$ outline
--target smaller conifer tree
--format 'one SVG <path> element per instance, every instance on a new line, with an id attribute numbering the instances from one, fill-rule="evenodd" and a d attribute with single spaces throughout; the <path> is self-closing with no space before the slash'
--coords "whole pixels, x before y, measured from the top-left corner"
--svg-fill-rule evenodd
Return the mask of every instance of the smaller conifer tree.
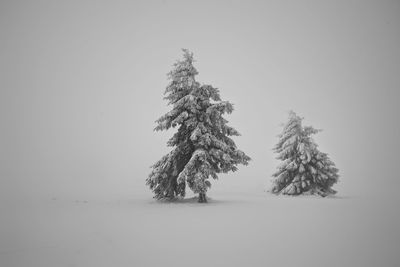
<path id="1" fill-rule="evenodd" d="M 311 136 L 320 131 L 309 126 L 303 127 L 301 118 L 292 111 L 289 114 L 289 119 L 284 127 L 282 132 L 279 136 L 279 141 L 273 150 L 278 154 L 277 159 L 281 160 L 282 162 L 278 169 L 273 175 L 274 179 L 271 192 L 277 194 L 298 195 L 306 193 L 317 194 L 325 196 L 337 193 L 331 188 L 339 179 L 338 170 L 333 162 L 329 158 L 327 154 L 320 152 L 317 145 L 314 141 Z"/>

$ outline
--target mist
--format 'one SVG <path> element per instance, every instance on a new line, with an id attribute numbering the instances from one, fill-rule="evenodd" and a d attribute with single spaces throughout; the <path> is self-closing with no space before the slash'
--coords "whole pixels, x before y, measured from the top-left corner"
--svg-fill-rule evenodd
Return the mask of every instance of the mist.
<path id="1" fill-rule="evenodd" d="M 388 209 L 393 216 L 391 207 L 400 201 L 398 190 L 400 182 L 397 168 L 400 130 L 398 101 L 400 97 L 400 2 L 394 1 L 197 1 L 1 1 L 0 6 L 0 119 L 1 123 L 0 154 L 0 189 L 2 206 L 6 212 L 15 211 L 6 203 L 41 200 L 62 199 L 85 201 L 95 199 L 111 200 L 134 199 L 152 201 L 152 192 L 144 185 L 151 166 L 171 149 L 165 144 L 175 131 L 154 132 L 155 120 L 170 110 L 162 96 L 168 83 L 166 74 L 172 69 L 172 64 L 182 56 L 182 47 L 194 52 L 198 81 L 219 88 L 222 99 L 233 103 L 235 110 L 227 119 L 242 135 L 234 139 L 238 147 L 253 159 L 248 166 L 239 166 L 238 172 L 221 175 L 213 184 L 208 195 L 223 202 L 225 192 L 239 198 L 267 195 L 273 173 L 279 163 L 272 150 L 290 110 L 305 118 L 303 123 L 324 130 L 314 137 L 321 151 L 328 153 L 339 169 L 340 180 L 334 187 L 339 198 L 357 200 L 365 210 L 372 201 Z M 23 215 L 20 220 L 29 220 L 29 215 Z M 400 220 L 396 214 L 391 222 Z M 399 244 L 397 237 L 391 244 Z"/>

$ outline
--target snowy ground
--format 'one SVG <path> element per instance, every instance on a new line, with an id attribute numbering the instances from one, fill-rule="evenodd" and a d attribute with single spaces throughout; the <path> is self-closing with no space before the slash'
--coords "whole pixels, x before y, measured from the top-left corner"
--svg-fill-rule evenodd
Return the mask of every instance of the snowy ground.
<path id="1" fill-rule="evenodd" d="M 198 204 L 192 199 L 170 203 L 155 202 L 148 194 L 138 194 L 134 197 L 123 195 L 106 198 L 83 199 L 49 198 L 22 200 L 17 203 L 2 203 L 1 207 L 8 211 L 1 224 L 0 231 L 0 266 L 11 267 L 80 266 L 84 267 L 95 266 L 239 266 L 397 266 L 400 262 L 399 249 L 400 245 L 399 216 L 396 202 L 385 199 L 358 197 L 321 198 L 317 197 L 276 197 L 263 192 L 249 194 L 239 193 L 226 193 L 217 190 L 209 194 L 213 197 L 208 204 Z"/>

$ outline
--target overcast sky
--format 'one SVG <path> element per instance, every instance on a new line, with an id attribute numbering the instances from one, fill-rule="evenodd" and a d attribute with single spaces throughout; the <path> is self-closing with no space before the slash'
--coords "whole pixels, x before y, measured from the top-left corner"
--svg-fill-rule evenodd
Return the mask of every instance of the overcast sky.
<path id="1" fill-rule="evenodd" d="M 342 197 L 394 193 L 400 186 L 398 167 L 400 143 L 399 109 L 400 63 L 400 1 L 111 1 L 1 1 L 0 6 L 0 136 L 0 187 L 7 195 L 22 196 L 92 195 L 139 194 L 151 198 L 151 193 L 144 185 L 152 164 L 169 151 L 166 142 L 173 132 L 153 132 L 155 120 L 170 109 L 162 98 L 167 82 L 166 73 L 170 71 L 174 62 L 182 56 L 181 48 L 187 48 L 194 53 L 199 74 L 196 80 L 219 88 L 223 99 L 233 102 L 236 110 L 226 118 L 243 135 L 235 139 L 237 146 L 253 158 L 251 165 L 239 167 L 239 172 L 221 176 L 210 191 L 227 190 L 250 193 L 266 190 L 278 163 L 272 150 L 290 109 L 305 117 L 304 123 L 324 130 L 315 137 L 322 151 L 327 152 L 340 170 L 340 182 L 334 187 Z"/>

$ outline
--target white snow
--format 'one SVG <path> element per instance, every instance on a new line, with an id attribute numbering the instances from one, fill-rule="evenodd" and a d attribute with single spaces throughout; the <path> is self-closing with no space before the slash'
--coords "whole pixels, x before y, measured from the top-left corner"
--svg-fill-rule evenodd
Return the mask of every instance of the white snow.
<path id="1" fill-rule="evenodd" d="M 170 203 L 156 202 L 147 194 L 125 195 L 79 199 L 60 197 L 25 200 L 11 203 L 2 203 L 2 209 L 11 211 L 0 226 L 0 266 L 8 267 L 81 266 L 177 266 L 321 266 L 395 266 L 400 260 L 398 249 L 400 245 L 398 226 L 400 222 L 395 202 L 363 197 L 345 197 L 323 198 L 311 196 L 294 197 L 274 196 L 262 191 L 241 193 L 239 189 L 228 194 L 217 188 L 209 192 L 211 198 L 208 204 L 199 204 L 189 195 L 187 199 Z"/>

